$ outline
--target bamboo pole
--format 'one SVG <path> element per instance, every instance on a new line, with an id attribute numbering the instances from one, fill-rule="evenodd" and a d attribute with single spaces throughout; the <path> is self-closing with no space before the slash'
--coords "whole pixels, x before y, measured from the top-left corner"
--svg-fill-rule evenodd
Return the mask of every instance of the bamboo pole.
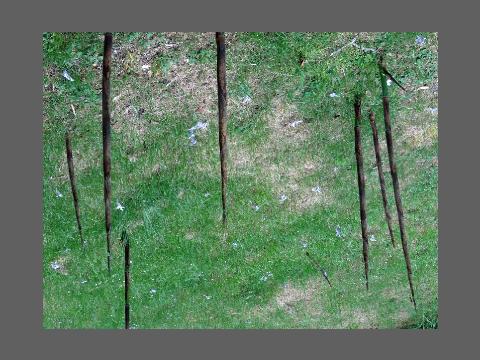
<path id="1" fill-rule="evenodd" d="M 378 62 L 379 68 L 382 91 L 382 97 L 384 114 L 385 130 L 389 159 L 390 169 L 393 185 L 396 205 L 403 251 L 406 265 L 407 273 L 411 294 L 411 299 L 416 310 L 416 303 L 412 277 L 412 273 L 404 222 L 403 207 L 400 194 L 400 189 L 394 153 L 389 106 L 389 96 L 386 81 L 385 66 L 383 62 L 383 57 L 381 54 Z"/>
<path id="2" fill-rule="evenodd" d="M 367 291 L 369 289 L 368 272 L 369 268 L 368 259 L 368 248 L 367 219 L 366 210 L 365 187 L 365 179 L 363 167 L 363 158 L 361 140 L 361 131 L 360 127 L 361 121 L 361 100 L 359 96 L 356 96 L 354 104 L 355 118 L 355 151 L 357 167 L 357 173 L 359 193 L 361 228 L 363 244 L 363 255 L 366 287 Z"/>
<path id="3" fill-rule="evenodd" d="M 107 264 L 108 272 L 111 273 L 111 257 L 110 240 L 111 218 L 111 180 L 110 176 L 111 168 L 111 132 L 109 103 L 110 93 L 110 74 L 112 45 L 112 33 L 105 33 L 104 46 L 103 67 L 102 90 L 102 126 L 103 148 L 103 161 L 104 183 L 105 222 L 106 231 L 107 253 Z"/>
<path id="4" fill-rule="evenodd" d="M 226 79 L 225 54 L 225 40 L 223 32 L 216 32 L 217 58 L 217 86 L 218 86 L 219 134 L 220 161 L 221 165 L 221 180 L 222 202 L 222 217 L 223 225 L 226 226 L 227 216 L 226 200 L 227 184 L 227 167 L 226 163 L 227 151 L 227 139 L 226 112 L 227 102 Z"/>
<path id="5" fill-rule="evenodd" d="M 376 164 L 378 172 L 380 187 L 382 198 L 385 216 L 393 248 L 396 246 L 392 228 L 392 224 L 391 215 L 389 209 L 384 176 L 383 171 L 383 166 L 382 162 L 379 142 L 378 137 L 378 132 L 376 124 L 375 116 L 372 110 L 370 108 L 369 115 L 370 123 L 372 131 L 373 140 L 376 160 Z"/>
<path id="6" fill-rule="evenodd" d="M 76 182 L 74 170 L 73 158 L 73 154 L 71 140 L 71 136 L 70 129 L 67 129 L 65 133 L 66 155 L 70 182 L 76 218 L 79 234 L 82 246 L 85 245 L 82 233 L 82 230 L 80 218 L 80 213 L 78 201 L 78 195 L 76 186 Z"/>
<path id="7" fill-rule="evenodd" d="M 129 297 L 130 275 L 130 261 L 129 240 L 125 229 L 122 233 L 122 241 L 124 245 L 124 283 L 125 281 L 124 288 L 125 304 L 124 308 L 125 320 L 125 329 L 129 329 L 130 325 L 130 316 Z"/>

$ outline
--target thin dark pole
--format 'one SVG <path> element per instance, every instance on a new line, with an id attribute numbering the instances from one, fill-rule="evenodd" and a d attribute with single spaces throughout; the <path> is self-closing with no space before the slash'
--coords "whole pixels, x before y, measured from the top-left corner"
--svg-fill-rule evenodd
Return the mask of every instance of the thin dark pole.
<path id="1" fill-rule="evenodd" d="M 363 256 L 365 272 L 366 288 L 369 289 L 368 272 L 369 268 L 368 263 L 368 250 L 367 221 L 366 210 L 365 187 L 365 179 L 363 167 L 363 158 L 361 140 L 361 131 L 360 127 L 361 121 L 361 100 L 359 96 L 356 96 L 354 104 L 355 116 L 355 151 L 357 166 L 357 172 L 359 193 L 361 226 L 363 245 Z"/>
<path id="2" fill-rule="evenodd" d="M 403 208 L 400 194 L 400 190 L 396 164 L 394 156 L 393 143 L 389 107 L 389 98 L 384 69 L 383 58 L 384 57 L 380 56 L 379 63 L 379 67 L 382 90 L 382 95 L 384 115 L 385 129 L 390 168 L 394 191 L 396 205 L 399 223 L 402 246 L 406 265 L 408 279 L 411 292 L 412 301 L 416 310 L 416 304 L 412 276 L 411 264 L 409 255 L 404 221 Z"/>
<path id="3" fill-rule="evenodd" d="M 84 246 L 84 239 L 83 239 L 81 223 L 80 218 L 80 214 L 78 200 L 78 195 L 76 185 L 75 173 L 74 172 L 73 156 L 70 131 L 68 128 L 65 134 L 66 152 L 68 168 L 71 188 L 77 224 L 80 238 L 82 246 Z"/>
<path id="4" fill-rule="evenodd" d="M 393 232 L 392 228 L 392 224 L 391 215 L 389 209 L 386 191 L 385 181 L 383 172 L 383 168 L 378 137 L 378 132 L 376 124 L 375 116 L 372 110 L 369 111 L 369 116 L 373 139 L 375 153 L 376 159 L 376 164 L 378 172 L 380 186 L 385 216 L 393 248 L 396 246 Z"/>
<path id="5" fill-rule="evenodd" d="M 306 255 L 310 260 L 315 267 L 320 271 L 331 288 L 332 286 L 332 285 L 330 281 L 326 272 L 320 265 L 309 253 L 310 252 L 306 252 Z"/>
<path id="6" fill-rule="evenodd" d="M 124 256 L 125 260 L 124 267 L 125 294 L 125 329 L 129 329 L 130 316 L 129 311 L 130 310 L 129 305 L 129 294 L 130 276 L 129 243 L 128 236 L 125 230 L 122 234 L 122 239 L 124 243 L 124 250 L 125 254 Z"/>
<path id="7" fill-rule="evenodd" d="M 226 112 L 227 102 L 226 79 L 225 52 L 225 40 L 223 32 L 216 32 L 217 58 L 217 74 L 218 96 L 219 122 L 219 142 L 220 152 L 221 174 L 222 207 L 223 212 L 222 215 L 222 220 L 225 227 L 227 218 L 226 200 L 227 184 L 227 167 L 226 163 L 227 151 L 227 139 Z"/>
<path id="8" fill-rule="evenodd" d="M 111 166 L 111 143 L 110 145 L 111 132 L 109 103 L 110 93 L 110 71 L 112 47 L 112 33 L 105 33 L 104 46 L 103 67 L 102 90 L 102 126 L 103 148 L 103 161 L 104 183 L 105 222 L 106 230 L 107 252 L 107 267 L 110 274 L 111 268 L 110 232 L 111 224 L 111 180 L 110 176 Z"/>

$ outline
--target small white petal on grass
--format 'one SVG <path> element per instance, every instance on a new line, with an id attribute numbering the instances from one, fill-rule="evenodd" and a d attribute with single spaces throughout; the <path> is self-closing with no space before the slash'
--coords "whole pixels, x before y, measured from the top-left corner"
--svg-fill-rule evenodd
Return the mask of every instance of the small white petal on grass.
<path id="1" fill-rule="evenodd" d="M 260 206 L 259 205 L 255 205 L 254 209 L 256 210 L 254 211 L 259 211 L 260 210 Z"/>
<path id="2" fill-rule="evenodd" d="M 232 245 L 232 247 L 235 249 L 239 247 L 237 246 L 239 246 L 237 242 L 233 242 Z"/>
<path id="3" fill-rule="evenodd" d="M 66 70 L 64 70 L 62 75 L 63 75 L 64 78 L 68 80 L 73 82 L 74 80 L 69 74 Z"/>
<path id="4" fill-rule="evenodd" d="M 150 294 L 154 294 L 158 291 L 155 289 L 151 289 L 150 292 Z"/>
<path id="5" fill-rule="evenodd" d="M 115 209 L 117 210 L 124 211 L 124 207 L 125 208 L 117 199 L 116 207 Z"/>
<path id="6" fill-rule="evenodd" d="M 268 272 L 260 278 L 261 281 L 266 282 L 269 278 L 273 277 L 273 274 L 270 272 Z"/>
<path id="7" fill-rule="evenodd" d="M 338 95 L 334 92 L 333 92 L 328 95 L 332 98 L 338 97 Z"/>
<path id="8" fill-rule="evenodd" d="M 62 267 L 61 266 L 57 261 L 55 261 L 50 264 L 50 265 L 53 270 L 58 270 Z"/>
<path id="9" fill-rule="evenodd" d="M 296 120 L 291 122 L 287 125 L 294 128 L 301 124 L 302 122 L 303 124 L 303 120 Z"/>
<path id="10" fill-rule="evenodd" d="M 205 295 L 204 296 L 206 300 L 210 300 L 212 297 L 213 296 Z"/>
<path id="11" fill-rule="evenodd" d="M 242 104 L 245 105 L 246 105 L 252 102 L 252 98 L 251 97 L 247 95 L 248 96 L 243 97 L 241 101 Z"/>
<path id="12" fill-rule="evenodd" d="M 59 198 L 63 197 L 63 194 L 57 189 L 56 188 L 55 193 L 57 198 Z"/>
<path id="13" fill-rule="evenodd" d="M 285 194 L 281 194 L 279 198 L 280 203 L 284 203 L 288 198 Z"/>
<path id="14" fill-rule="evenodd" d="M 339 225 L 337 225 L 336 228 L 336 236 L 338 237 L 342 237 L 342 231 Z"/>
<path id="15" fill-rule="evenodd" d="M 420 35 L 417 35 L 416 40 L 415 38 L 415 42 L 417 45 L 424 46 L 426 43 L 426 38 Z"/>
<path id="16" fill-rule="evenodd" d="M 308 247 L 308 243 L 304 241 L 301 243 L 301 244 L 303 248 L 307 248 Z"/>
<path id="17" fill-rule="evenodd" d="M 373 241 L 373 242 L 377 241 L 374 235 L 370 235 L 369 240 L 369 241 Z"/>
<path id="18" fill-rule="evenodd" d="M 84 284 L 88 281 L 86 280 L 80 280 L 82 281 L 79 283 Z"/>
<path id="19" fill-rule="evenodd" d="M 146 71 L 150 69 L 151 65 L 147 64 L 143 65 L 142 64 L 141 69 L 144 71 Z"/>
<path id="20" fill-rule="evenodd" d="M 209 197 L 210 195 L 210 193 L 208 192 L 204 194 L 205 197 Z"/>
<path id="21" fill-rule="evenodd" d="M 319 193 L 321 193 L 321 189 L 320 186 L 317 185 L 316 187 L 312 188 L 312 192 Z"/>
<path id="22" fill-rule="evenodd" d="M 391 86 L 392 82 L 393 83 L 391 79 L 387 79 L 386 84 L 387 82 L 387 86 Z"/>

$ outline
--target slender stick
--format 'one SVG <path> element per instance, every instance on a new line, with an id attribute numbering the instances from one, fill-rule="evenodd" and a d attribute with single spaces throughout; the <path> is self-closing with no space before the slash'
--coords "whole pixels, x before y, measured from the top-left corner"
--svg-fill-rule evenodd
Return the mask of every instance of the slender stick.
<path id="1" fill-rule="evenodd" d="M 385 129 L 390 168 L 394 191 L 396 205 L 399 223 L 402 246 L 406 265 L 408 279 L 411 292 L 411 299 L 416 310 L 416 304 L 412 278 L 412 273 L 404 222 L 403 209 L 400 193 L 399 181 L 398 178 L 396 164 L 394 156 L 393 143 L 389 106 L 389 98 L 384 69 L 383 58 L 380 54 L 379 63 L 379 67 L 382 90 L 382 95 L 384 115 Z"/>
<path id="2" fill-rule="evenodd" d="M 216 32 L 217 58 L 217 74 L 218 96 L 219 122 L 219 142 L 220 152 L 221 174 L 222 207 L 223 212 L 222 215 L 222 220 L 225 227 L 227 218 L 226 200 L 227 184 L 227 167 L 226 163 L 227 151 L 227 137 L 226 114 L 227 101 L 226 80 L 225 53 L 225 40 L 223 32 Z"/>
<path id="3" fill-rule="evenodd" d="M 124 244 L 124 256 L 125 260 L 124 267 L 125 294 L 125 309 L 124 307 L 125 315 L 125 329 L 129 329 L 130 316 L 129 309 L 130 311 L 129 304 L 129 295 L 130 275 L 129 242 L 127 234 L 125 230 L 122 233 L 122 240 Z"/>
<path id="4" fill-rule="evenodd" d="M 368 250 L 367 221 L 366 210 L 365 187 L 365 178 L 363 168 L 363 160 L 361 140 L 361 131 L 360 127 L 361 121 L 361 100 L 359 96 L 356 96 L 354 104 L 355 116 L 355 151 L 357 166 L 357 172 L 359 193 L 361 226 L 363 245 L 363 255 L 365 271 L 366 288 L 369 289 L 368 274 L 369 267 L 368 264 Z"/>
<path id="5" fill-rule="evenodd" d="M 70 131 L 68 128 L 65 134 L 66 152 L 68 168 L 71 188 L 76 217 L 79 234 L 82 246 L 84 246 L 84 240 L 82 234 L 82 230 L 80 218 L 80 214 L 78 200 L 78 196 L 75 177 L 73 160 L 73 156 Z"/>
<path id="6" fill-rule="evenodd" d="M 110 229 L 111 227 L 111 180 L 110 176 L 111 166 L 111 146 L 110 142 L 111 134 L 109 102 L 110 94 L 110 71 L 112 47 L 112 33 L 105 33 L 104 47 L 103 66 L 102 91 L 102 126 L 103 148 L 103 161 L 104 183 L 105 222 L 106 230 L 107 252 L 107 267 L 110 274 L 111 270 Z"/>
<path id="7" fill-rule="evenodd" d="M 391 215 L 389 209 L 387 197 L 386 192 L 385 181 L 383 172 L 383 168 L 378 137 L 378 132 L 375 119 L 375 116 L 372 110 L 370 110 L 369 115 L 370 123 L 372 131 L 374 147 L 376 159 L 376 164 L 378 172 L 380 186 L 385 216 L 393 248 L 396 246 L 392 228 L 392 224 Z"/>
<path id="8" fill-rule="evenodd" d="M 331 288 L 332 286 L 332 285 L 328 278 L 326 271 L 321 267 L 319 263 L 315 261 L 311 255 L 310 256 L 309 252 L 306 252 L 306 256 L 309 258 L 312 263 L 322 274 L 325 279 Z"/>

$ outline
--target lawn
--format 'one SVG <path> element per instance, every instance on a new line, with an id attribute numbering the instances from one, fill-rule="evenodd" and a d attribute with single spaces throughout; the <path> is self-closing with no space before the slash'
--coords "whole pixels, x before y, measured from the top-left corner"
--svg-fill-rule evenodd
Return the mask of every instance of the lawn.
<path id="1" fill-rule="evenodd" d="M 216 75 L 215 33 L 113 33 L 111 92 L 112 130 L 112 274 L 107 273 L 103 194 L 101 106 L 103 33 L 44 33 L 43 40 L 43 326 L 47 328 L 123 328 L 123 249 L 119 238 L 124 228 L 129 234 L 131 260 L 131 328 L 430 328 L 438 326 L 438 39 L 436 33 L 226 33 L 228 111 L 228 225 L 222 228 Z M 387 189 L 397 243 L 400 239 L 385 141 L 380 83 L 374 55 L 367 49 L 384 47 L 387 67 L 407 91 L 390 84 L 393 135 L 418 307 L 416 312 L 410 300 L 405 264 L 401 247 L 392 248 L 385 221 L 367 110 L 372 107 L 377 117 Z M 365 290 L 354 140 L 354 93 L 362 93 L 362 133 L 370 246 L 370 290 Z M 87 246 L 82 248 L 76 225 L 65 152 L 65 129 L 73 124 L 74 159 L 82 225 Z M 325 270 L 332 284 L 331 288 L 305 255 L 307 250 Z M 189 129 L 200 123 L 193 139 Z M 74 81 L 67 81 L 64 70 Z"/>

